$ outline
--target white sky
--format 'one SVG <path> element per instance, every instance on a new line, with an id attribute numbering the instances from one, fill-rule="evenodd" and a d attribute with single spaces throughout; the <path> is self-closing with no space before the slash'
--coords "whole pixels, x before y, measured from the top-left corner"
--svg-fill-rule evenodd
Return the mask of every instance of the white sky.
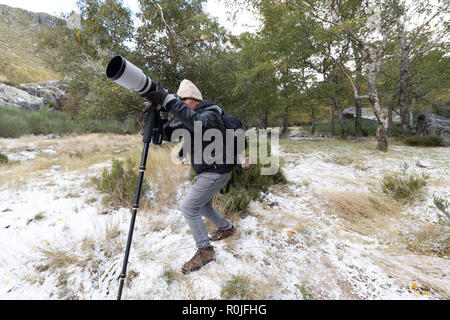
<path id="1" fill-rule="evenodd" d="M 45 12 L 58 17 L 61 13 L 69 13 L 73 10 L 79 12 L 79 11 L 76 5 L 77 0 L 0 0 L 0 4 L 4 4 L 13 7 L 21 8 L 33 12 Z M 255 20 L 250 13 L 243 10 L 238 19 L 239 23 L 235 26 L 231 20 L 231 15 L 226 14 L 229 10 L 225 7 L 223 0 L 208 0 L 206 10 L 213 16 L 218 18 L 219 23 L 223 25 L 236 35 L 244 31 L 251 31 L 255 30 L 255 27 L 247 26 L 244 24 L 249 23 L 254 24 Z M 138 0 L 124 0 L 124 2 L 132 11 L 136 12 L 138 9 Z"/>

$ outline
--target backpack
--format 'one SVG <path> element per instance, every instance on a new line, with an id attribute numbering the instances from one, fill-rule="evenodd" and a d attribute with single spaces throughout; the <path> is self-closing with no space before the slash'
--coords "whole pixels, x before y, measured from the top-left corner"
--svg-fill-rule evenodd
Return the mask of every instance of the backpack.
<path id="1" fill-rule="evenodd" d="M 242 167 L 238 161 L 237 156 L 244 151 L 247 147 L 247 137 L 245 137 L 245 133 L 243 130 L 243 126 L 240 120 L 235 116 L 231 114 L 223 112 L 221 116 L 226 129 L 234 129 L 232 130 L 242 129 L 242 133 L 244 136 L 244 146 L 238 144 L 239 138 L 240 137 L 234 136 L 233 165 L 232 175 L 226 185 L 220 191 L 220 193 L 228 193 L 231 185 L 235 188 L 235 174 L 241 175 L 242 171 Z"/>

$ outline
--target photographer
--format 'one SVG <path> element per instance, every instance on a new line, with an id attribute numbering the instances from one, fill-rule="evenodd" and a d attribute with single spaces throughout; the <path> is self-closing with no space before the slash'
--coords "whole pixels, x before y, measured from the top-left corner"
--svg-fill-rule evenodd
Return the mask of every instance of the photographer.
<path id="1" fill-rule="evenodd" d="M 194 163 L 194 143 L 191 143 L 190 155 L 193 169 L 196 173 L 194 183 L 181 203 L 181 209 L 195 241 L 197 250 L 194 256 L 182 266 L 182 272 L 187 273 L 197 270 L 214 259 L 215 253 L 214 249 L 210 242 L 220 240 L 231 236 L 235 231 L 233 225 L 222 216 L 212 205 L 213 198 L 225 185 L 230 177 L 234 164 L 206 164 L 202 156 L 202 163 Z M 223 110 L 213 102 L 203 99 L 201 92 L 191 81 L 185 79 L 181 83 L 176 95 L 168 93 L 159 83 L 156 89 L 149 92 L 145 95 L 152 103 L 160 105 L 181 120 L 181 124 L 174 127 L 187 129 L 192 137 L 194 136 L 194 121 L 200 121 L 202 132 L 208 129 L 218 129 L 225 135 L 225 126 L 221 117 Z M 217 230 L 209 236 L 202 217 L 206 218 L 217 226 Z M 202 153 L 207 144 L 202 142 Z"/>

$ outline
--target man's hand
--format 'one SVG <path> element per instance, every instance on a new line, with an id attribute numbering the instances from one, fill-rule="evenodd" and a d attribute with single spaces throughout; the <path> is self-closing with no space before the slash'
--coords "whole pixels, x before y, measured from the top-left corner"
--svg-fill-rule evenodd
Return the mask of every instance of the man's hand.
<path id="1" fill-rule="evenodd" d="M 160 83 L 158 83 L 157 86 L 156 90 L 152 91 L 149 92 L 144 95 L 144 97 L 150 100 L 153 104 L 158 105 L 162 105 L 168 93 L 168 90 L 164 89 Z"/>
<path id="2" fill-rule="evenodd" d="M 245 170 L 249 169 L 251 164 L 250 163 L 250 158 L 248 157 L 243 157 L 241 160 L 241 167 Z"/>

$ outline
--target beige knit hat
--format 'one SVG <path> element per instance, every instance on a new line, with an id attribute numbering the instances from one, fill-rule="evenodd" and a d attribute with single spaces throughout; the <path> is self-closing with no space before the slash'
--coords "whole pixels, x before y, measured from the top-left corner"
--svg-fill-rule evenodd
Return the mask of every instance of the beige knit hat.
<path id="1" fill-rule="evenodd" d="M 180 84 L 177 94 L 179 96 L 183 99 L 186 98 L 190 98 L 195 99 L 201 101 L 203 101 L 202 95 L 198 88 L 193 84 L 190 80 L 184 79 Z"/>

